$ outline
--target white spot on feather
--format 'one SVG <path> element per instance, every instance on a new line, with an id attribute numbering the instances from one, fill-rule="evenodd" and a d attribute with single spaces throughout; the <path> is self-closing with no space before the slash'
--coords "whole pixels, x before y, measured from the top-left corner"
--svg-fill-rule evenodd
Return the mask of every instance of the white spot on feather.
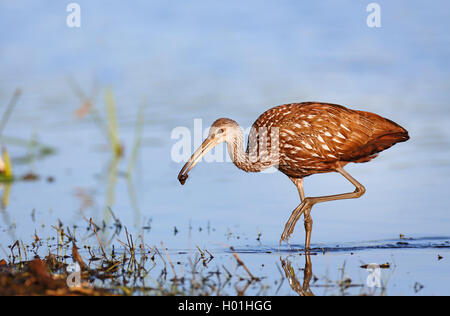
<path id="1" fill-rule="evenodd" d="M 306 148 L 312 150 L 310 149 L 314 149 L 313 148 L 311 145 L 304 141 L 301 141 L 301 142 Z"/>
<path id="2" fill-rule="evenodd" d="M 317 137 L 320 142 L 325 143 L 324 139 L 319 135 Z"/>
<path id="3" fill-rule="evenodd" d="M 289 134 L 294 135 L 294 136 L 297 135 L 295 131 L 290 130 L 286 129 L 285 132 Z"/>
<path id="4" fill-rule="evenodd" d="M 352 131 L 347 127 L 341 123 L 340 126 L 346 130 L 350 132 Z"/>
<path id="5" fill-rule="evenodd" d="M 325 144 L 324 145 L 323 143 L 322 148 L 328 151 L 331 151 L 329 147 Z"/>

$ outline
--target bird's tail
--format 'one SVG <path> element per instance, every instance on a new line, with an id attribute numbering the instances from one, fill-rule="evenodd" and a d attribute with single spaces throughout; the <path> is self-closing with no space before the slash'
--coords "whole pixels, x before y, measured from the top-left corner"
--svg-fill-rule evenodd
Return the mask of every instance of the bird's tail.
<path id="1" fill-rule="evenodd" d="M 388 119 L 372 113 L 363 113 L 364 116 L 369 117 L 373 124 L 374 132 L 372 139 L 356 152 L 352 156 L 352 162 L 367 162 L 374 158 L 381 152 L 389 148 L 398 143 L 407 141 L 410 138 L 407 130 L 398 124 Z"/>
<path id="2" fill-rule="evenodd" d="M 409 134 L 407 130 L 398 124 L 388 119 L 384 118 L 385 121 L 386 119 L 387 124 L 389 127 L 387 130 L 386 134 L 381 136 L 379 140 L 385 140 L 388 142 L 392 142 L 391 146 L 397 143 L 402 142 L 409 140 Z"/>
<path id="3" fill-rule="evenodd" d="M 379 136 L 368 144 L 366 146 L 366 150 L 371 151 L 372 155 L 376 155 L 381 152 L 389 148 L 398 143 L 407 141 L 410 138 L 407 130 L 403 128 L 399 125 L 393 122 L 392 123 L 396 125 L 394 129 Z"/>
<path id="4" fill-rule="evenodd" d="M 409 134 L 407 130 L 398 124 L 393 121 L 375 114 L 371 113 L 363 113 L 367 116 L 371 118 L 370 119 L 374 124 L 374 128 L 376 131 L 374 136 L 376 137 L 375 143 L 379 142 L 381 147 L 385 147 L 379 151 L 389 148 L 397 143 L 402 142 L 409 140 Z"/>

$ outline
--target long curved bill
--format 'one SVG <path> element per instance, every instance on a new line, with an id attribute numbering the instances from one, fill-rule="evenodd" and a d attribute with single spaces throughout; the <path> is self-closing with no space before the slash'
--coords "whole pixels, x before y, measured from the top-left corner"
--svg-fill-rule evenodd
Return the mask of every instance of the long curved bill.
<path id="1" fill-rule="evenodd" d="M 178 179 L 183 186 L 188 178 L 188 174 L 193 167 L 200 161 L 202 157 L 218 143 L 217 139 L 209 137 L 208 137 L 202 144 L 194 153 L 189 160 L 184 166 L 181 170 L 178 176 Z"/>

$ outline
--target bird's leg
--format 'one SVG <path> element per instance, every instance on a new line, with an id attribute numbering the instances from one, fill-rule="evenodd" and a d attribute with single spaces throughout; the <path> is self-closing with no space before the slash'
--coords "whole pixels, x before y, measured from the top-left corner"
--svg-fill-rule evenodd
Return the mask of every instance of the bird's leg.
<path id="1" fill-rule="evenodd" d="M 306 244 L 309 249 L 310 239 L 311 241 L 312 221 L 310 214 L 311 208 L 308 208 L 303 202 L 305 199 L 305 195 L 303 187 L 303 178 L 295 178 L 289 177 L 296 186 L 298 190 L 300 196 L 301 202 L 300 206 L 293 212 L 291 217 L 286 225 L 286 227 L 292 223 L 296 217 L 300 217 L 304 212 L 305 216 L 305 223 L 306 239 Z M 284 240 L 282 235 L 282 239 L 280 241 Z M 285 235 L 285 233 L 282 234 Z M 285 231 L 286 233 L 286 228 Z"/>
<path id="2" fill-rule="evenodd" d="M 305 198 L 302 202 L 293 212 L 291 216 L 286 224 L 284 231 L 281 237 L 280 244 L 283 240 L 287 240 L 293 232 L 296 223 L 304 212 L 305 214 L 306 241 L 306 247 L 308 250 L 310 241 L 312 225 L 312 221 L 309 214 L 313 205 L 324 202 L 337 200 L 357 198 L 361 197 L 366 191 L 363 185 L 361 184 L 349 174 L 341 167 L 339 167 L 335 170 L 340 173 L 356 187 L 355 192 L 341 194 L 318 197 L 311 197 Z"/>
<path id="3" fill-rule="evenodd" d="M 296 223 L 301 216 L 306 212 L 309 214 L 311 209 L 313 205 L 311 202 L 310 198 L 305 198 L 302 202 L 292 213 L 288 221 L 286 222 L 284 230 L 280 240 L 280 245 L 283 241 L 287 241 L 290 236 L 292 233 Z M 312 228 L 312 221 L 311 223 L 311 230 Z M 308 238 L 308 234 L 307 232 L 307 236 Z"/>
<path id="4" fill-rule="evenodd" d="M 305 195 L 303 187 L 303 178 L 295 178 L 289 177 L 289 178 L 296 186 L 298 190 L 301 200 L 302 202 L 305 199 Z"/>
<path id="5" fill-rule="evenodd" d="M 308 250 L 310 249 L 310 245 L 311 237 L 313 222 L 311 216 L 310 217 L 311 207 L 304 212 L 304 224 L 306 236 L 305 237 L 305 249 Z"/>

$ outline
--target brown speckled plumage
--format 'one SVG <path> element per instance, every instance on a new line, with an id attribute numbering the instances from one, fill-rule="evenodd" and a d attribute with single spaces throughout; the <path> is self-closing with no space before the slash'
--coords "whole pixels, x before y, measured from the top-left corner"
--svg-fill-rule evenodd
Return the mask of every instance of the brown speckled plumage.
<path id="1" fill-rule="evenodd" d="M 255 137 L 259 129 L 265 127 L 270 135 L 271 128 L 278 128 L 280 137 L 280 157 L 278 169 L 290 177 L 301 178 L 317 173 L 335 171 L 338 164 L 342 166 L 350 162 L 366 162 L 376 157 L 377 154 L 398 142 L 406 141 L 409 137 L 407 131 L 397 124 L 376 114 L 348 109 L 342 106 L 334 104 L 311 102 L 280 105 L 270 109 L 262 114 L 255 122 L 249 137 Z M 247 153 L 252 149 L 247 148 Z M 249 139 L 249 144 L 253 142 Z"/>

